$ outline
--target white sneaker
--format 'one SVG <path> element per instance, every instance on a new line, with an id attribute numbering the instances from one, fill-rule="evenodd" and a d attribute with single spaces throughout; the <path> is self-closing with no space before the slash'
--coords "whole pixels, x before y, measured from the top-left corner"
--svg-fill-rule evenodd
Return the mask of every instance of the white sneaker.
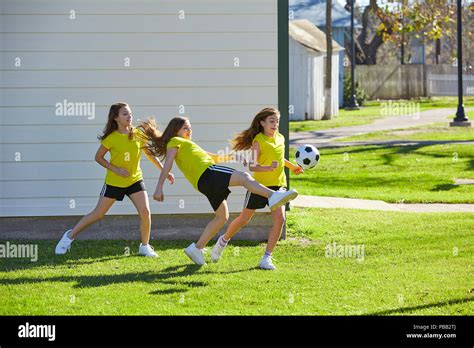
<path id="1" fill-rule="evenodd" d="M 272 258 L 270 257 L 263 257 L 261 261 L 260 262 L 259 266 L 261 269 L 270 270 L 275 270 L 276 268 L 276 267 L 272 262 Z"/>
<path id="2" fill-rule="evenodd" d="M 138 254 L 147 257 L 158 257 L 157 253 L 155 252 L 153 248 L 150 244 L 144 245 L 141 243 L 140 242 L 139 250 Z"/>
<path id="3" fill-rule="evenodd" d="M 74 239 L 70 239 L 68 236 L 69 233 L 73 231 L 70 229 L 65 232 L 60 240 L 57 245 L 55 249 L 55 254 L 60 255 L 66 254 L 70 249 L 71 247 L 71 245 Z"/>
<path id="4" fill-rule="evenodd" d="M 217 262 L 221 259 L 223 251 L 224 251 L 225 247 L 220 244 L 220 242 L 223 237 L 224 236 L 222 236 L 218 238 L 218 239 L 212 250 L 211 255 L 211 262 Z"/>
<path id="5" fill-rule="evenodd" d="M 204 258 L 203 251 L 197 248 L 194 242 L 190 245 L 184 249 L 185 254 L 196 264 L 199 265 L 205 265 L 206 263 Z"/>
<path id="6" fill-rule="evenodd" d="M 292 189 L 293 190 L 283 191 L 275 191 L 269 198 L 269 206 L 272 211 L 273 211 L 284 205 L 290 201 L 296 198 L 298 195 L 297 191 Z"/>

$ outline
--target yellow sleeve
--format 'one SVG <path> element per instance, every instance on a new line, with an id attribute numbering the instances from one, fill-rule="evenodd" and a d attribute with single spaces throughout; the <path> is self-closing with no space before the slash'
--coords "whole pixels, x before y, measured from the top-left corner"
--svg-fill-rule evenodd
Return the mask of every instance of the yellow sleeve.
<path id="1" fill-rule="evenodd" d="M 172 148 L 179 148 L 182 142 L 179 138 L 175 137 L 174 137 L 168 142 L 167 147 L 167 149 Z"/>
<path id="2" fill-rule="evenodd" d="M 106 148 L 109 150 L 112 148 L 112 139 L 111 135 L 113 134 L 109 134 L 106 138 L 101 140 L 101 144 Z"/>

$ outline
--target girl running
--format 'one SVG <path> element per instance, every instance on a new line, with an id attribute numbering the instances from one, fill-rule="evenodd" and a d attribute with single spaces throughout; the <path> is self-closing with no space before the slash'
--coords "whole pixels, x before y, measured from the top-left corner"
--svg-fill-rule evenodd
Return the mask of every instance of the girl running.
<path id="1" fill-rule="evenodd" d="M 193 262 L 199 265 L 205 265 L 203 249 L 209 241 L 225 224 L 230 216 L 226 200 L 230 192 L 229 186 L 242 186 L 253 193 L 262 196 L 269 200 L 269 205 L 272 210 L 278 209 L 292 199 L 296 198 L 297 194 L 296 190 L 284 191 L 275 191 L 260 184 L 247 173 L 241 172 L 228 167 L 216 165 L 216 162 L 223 162 L 232 160 L 234 156 L 221 156 L 207 152 L 192 141 L 192 131 L 190 121 L 183 117 L 175 117 L 169 123 L 163 133 L 159 133 L 153 120 L 141 123 L 139 127 L 151 142 L 148 147 L 149 152 L 159 158 L 166 158 L 153 198 L 158 201 L 164 201 L 163 184 L 175 161 L 181 171 L 194 188 L 206 196 L 215 212 L 215 217 L 207 224 L 198 241 L 188 246 L 184 251 Z"/>
<path id="2" fill-rule="evenodd" d="M 132 127 L 132 111 L 127 103 L 116 103 L 111 106 L 108 117 L 108 121 L 102 135 L 98 137 L 101 144 L 95 156 L 96 162 L 107 169 L 105 181 L 97 205 L 93 211 L 86 215 L 71 229 L 65 232 L 54 250 L 56 254 L 65 254 L 71 247 L 72 243 L 78 234 L 97 221 L 101 220 L 116 200 L 122 201 L 126 194 L 137 209 L 140 219 L 141 243 L 139 247 L 139 255 L 151 257 L 156 257 L 157 255 L 153 248 L 149 243 L 150 237 L 151 220 L 148 197 L 146 191 L 140 166 L 141 151 L 145 145 L 145 139 L 138 130 Z M 145 150 L 146 157 L 160 170 L 164 169 L 162 163 Z M 173 185 L 174 176 L 168 170 L 166 177 Z M 110 162 L 103 157 L 110 151 Z"/>
<path id="3" fill-rule="evenodd" d="M 249 129 L 238 134 L 233 141 L 233 150 L 245 150 L 252 149 L 253 159 L 249 166 L 256 180 L 270 189 L 275 191 L 284 190 L 286 186 L 286 176 L 283 168 L 288 168 L 297 175 L 303 172 L 302 168 L 284 159 L 285 149 L 285 137 L 278 132 L 280 114 L 278 110 L 273 108 L 265 108 L 256 115 Z M 216 262 L 221 258 L 224 248 L 233 236 L 252 219 L 256 209 L 263 208 L 270 203 L 267 198 L 249 191 L 246 196 L 242 213 L 230 223 L 225 234 L 218 239 L 211 253 L 211 260 Z M 272 270 L 276 268 L 272 263 L 271 254 L 279 239 L 285 222 L 285 207 L 284 205 L 272 211 L 273 225 L 269 233 L 266 251 L 258 266 L 263 269 Z"/>

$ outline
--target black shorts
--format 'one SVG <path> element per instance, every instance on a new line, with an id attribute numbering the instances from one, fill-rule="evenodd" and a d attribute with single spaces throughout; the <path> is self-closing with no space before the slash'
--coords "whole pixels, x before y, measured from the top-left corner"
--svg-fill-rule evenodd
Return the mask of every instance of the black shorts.
<path id="1" fill-rule="evenodd" d="M 247 192 L 244 203 L 244 208 L 251 209 L 253 210 L 265 208 L 265 206 L 269 205 L 268 200 L 268 198 L 252 193 L 248 190 Z M 283 186 L 268 186 L 266 187 L 270 189 L 276 191 L 280 190 Z"/>
<path id="2" fill-rule="evenodd" d="M 125 195 L 129 196 L 134 193 L 141 191 L 147 191 L 143 180 L 140 180 L 127 187 L 122 188 L 106 184 L 105 183 L 103 187 L 100 196 L 106 197 L 118 200 L 118 201 L 122 201 Z"/>
<path id="3" fill-rule="evenodd" d="M 234 169 L 228 167 L 216 165 L 210 165 L 204 172 L 199 179 L 198 184 L 198 190 L 207 197 L 214 211 L 216 211 L 224 200 L 226 200 L 231 191 L 229 189 L 229 184 L 231 176 L 234 171 Z"/>

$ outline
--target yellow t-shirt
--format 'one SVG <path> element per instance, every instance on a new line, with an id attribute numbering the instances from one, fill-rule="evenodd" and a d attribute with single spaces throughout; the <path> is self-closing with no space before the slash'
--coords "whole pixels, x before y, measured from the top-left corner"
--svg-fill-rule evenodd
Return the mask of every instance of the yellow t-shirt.
<path id="1" fill-rule="evenodd" d="M 278 167 L 270 172 L 253 172 L 253 177 L 260 183 L 265 186 L 282 186 L 286 187 L 286 176 L 284 171 L 285 149 L 285 137 L 277 131 L 273 137 L 269 137 L 262 133 L 257 134 L 254 139 L 254 142 L 258 142 L 260 148 L 260 152 L 257 161 L 259 165 L 266 166 L 271 165 L 273 161 L 278 161 Z"/>
<path id="2" fill-rule="evenodd" d="M 199 146 L 190 140 L 180 137 L 174 137 L 167 143 L 167 148 L 171 148 L 176 147 L 178 150 L 175 160 L 179 168 L 186 178 L 193 186 L 198 191 L 198 182 L 200 177 L 209 166 L 215 164 L 215 161 Z"/>
<path id="3" fill-rule="evenodd" d="M 106 184 L 122 188 L 130 186 L 143 178 L 142 172 L 140 166 L 141 152 L 141 148 L 145 145 L 144 142 L 139 140 L 137 134 L 139 131 L 136 129 L 133 130 L 133 137 L 131 141 L 128 134 L 122 134 L 117 131 L 115 131 L 102 140 L 101 143 L 104 147 L 108 149 L 110 153 L 110 163 L 115 166 L 126 169 L 130 175 L 126 178 L 122 177 L 108 169 L 107 171 L 105 182 Z"/>

